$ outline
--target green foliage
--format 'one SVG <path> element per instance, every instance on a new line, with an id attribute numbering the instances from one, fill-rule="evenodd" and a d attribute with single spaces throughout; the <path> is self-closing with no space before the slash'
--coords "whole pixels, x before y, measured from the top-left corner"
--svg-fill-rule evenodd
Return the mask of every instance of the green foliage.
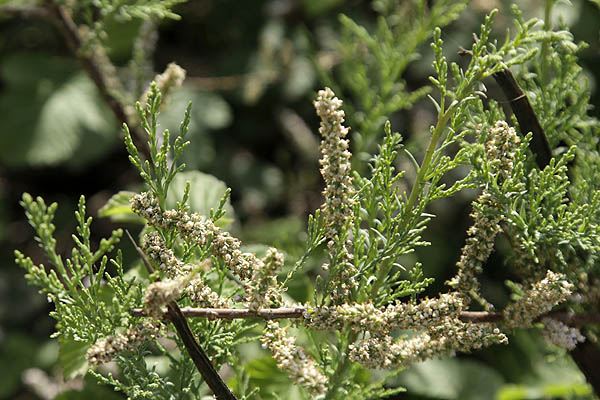
<path id="1" fill-rule="evenodd" d="M 106 41 L 107 35 L 106 26 L 113 20 L 128 22 L 135 19 L 143 20 L 176 19 L 180 19 L 179 15 L 172 11 L 173 7 L 179 4 L 186 2 L 188 0 L 85 0 L 73 2 L 69 0 L 56 0 L 51 3 L 68 7 L 78 19 L 90 29 L 85 39 L 84 48 L 87 51 L 92 51 L 93 47 L 102 42 Z"/>
<path id="2" fill-rule="evenodd" d="M 90 226 L 93 218 L 85 216 L 86 209 L 84 196 L 80 198 L 78 209 L 75 214 L 78 223 L 77 234 L 72 236 L 75 246 L 67 259 L 56 253 L 56 240 L 53 236 L 55 228 L 53 220 L 57 204 L 46 205 L 42 198 L 34 199 L 26 192 L 21 203 L 25 209 L 28 220 L 37 233 L 36 240 L 54 267 L 48 272 L 42 263 L 38 266 L 20 252 L 15 250 L 16 262 L 27 271 L 25 276 L 29 283 L 38 287 L 55 305 L 55 310 L 50 315 L 57 320 L 57 331 L 54 336 L 59 338 L 60 348 L 60 358 L 67 377 L 85 369 L 85 350 L 100 337 L 113 334 L 118 327 L 130 321 L 129 309 L 140 301 L 141 292 L 123 279 L 123 268 L 120 253 L 116 258 L 109 261 L 117 267 L 118 276 L 112 278 L 106 271 L 109 260 L 107 253 L 113 250 L 122 235 L 122 230 L 115 230 L 109 238 L 101 240 L 97 249 L 93 251 L 90 239 Z"/>
<path id="3" fill-rule="evenodd" d="M 421 282 L 420 265 L 416 265 L 411 273 L 411 281 L 401 280 L 402 272 L 408 269 L 397 263 L 401 257 L 414 251 L 415 246 L 428 245 L 422 241 L 420 235 L 425 228 L 423 221 L 406 231 L 406 210 L 399 190 L 398 181 L 404 177 L 404 172 L 395 173 L 395 162 L 398 151 L 404 150 L 401 145 L 401 136 L 397 133 L 392 134 L 389 122 L 385 126 L 385 137 L 384 142 L 371 164 L 372 175 L 370 179 L 355 175 L 361 201 L 361 208 L 353 229 L 355 259 L 364 283 L 361 288 L 362 293 L 357 296 L 358 300 L 371 299 L 377 304 L 387 304 L 392 301 L 409 295 L 414 296 L 423 291 L 431 280 L 427 279 Z M 366 284 L 373 276 L 377 276 L 371 285 Z"/>
<path id="4" fill-rule="evenodd" d="M 180 126 L 180 135 L 176 138 L 172 148 L 169 141 L 170 135 L 168 130 L 164 131 L 160 140 L 157 134 L 158 116 L 161 103 L 161 95 L 156 84 L 152 83 L 145 111 L 139 101 L 136 106 L 142 125 L 149 138 L 148 144 L 151 159 L 143 161 L 133 142 L 129 128 L 126 124 L 123 126 L 125 134 L 125 141 L 131 163 L 140 170 L 140 175 L 159 200 L 161 207 L 165 208 L 169 185 L 177 173 L 185 169 L 185 163 L 177 166 L 177 162 L 189 142 L 185 140 L 190 120 L 191 102 L 187 107 L 184 119 Z M 189 193 L 189 188 L 185 191 Z M 172 156 L 172 160 L 168 159 Z"/>
<path id="5" fill-rule="evenodd" d="M 437 1 L 429 8 L 426 0 L 410 1 L 399 4 L 391 0 L 373 1 L 372 5 L 378 16 L 376 26 L 371 29 L 361 26 L 345 15 L 339 16 L 342 27 L 339 49 L 342 59 L 339 66 L 339 78 L 326 78 L 325 83 L 335 89 L 337 94 L 348 93 L 348 99 L 345 103 L 348 111 L 350 125 L 354 130 L 352 145 L 356 154 L 363 161 L 368 160 L 374 146 L 381 136 L 381 129 L 387 117 L 400 110 L 408 109 L 432 89 L 424 86 L 410 93 L 402 76 L 411 62 L 420 58 L 419 47 L 430 38 L 435 27 L 441 28 L 456 20 L 468 1 L 451 0 Z"/>
<path id="6" fill-rule="evenodd" d="M 85 0 L 78 2 L 77 7 L 85 13 L 90 13 L 93 7 L 99 10 L 104 17 L 117 15 L 121 18 L 128 19 L 136 18 L 145 19 L 150 17 L 179 19 L 180 17 L 171 10 L 176 5 L 184 2 L 187 0 L 169 0 L 165 1 L 151 0 L 97 0 Z"/>

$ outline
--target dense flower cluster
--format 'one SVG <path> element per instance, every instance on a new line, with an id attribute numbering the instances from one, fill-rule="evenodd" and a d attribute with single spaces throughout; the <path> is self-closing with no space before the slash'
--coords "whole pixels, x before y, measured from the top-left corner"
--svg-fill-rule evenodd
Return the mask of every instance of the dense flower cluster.
<path id="1" fill-rule="evenodd" d="M 149 231 L 144 236 L 143 245 L 143 249 L 146 254 L 160 265 L 160 269 L 165 272 L 169 278 L 175 278 L 190 273 L 192 269 L 192 265 L 185 264 L 177 258 L 172 250 L 167 247 L 165 241 L 157 231 Z"/>
<path id="2" fill-rule="evenodd" d="M 164 306 L 172 301 L 176 301 L 181 295 L 189 280 L 187 276 L 182 276 L 177 278 L 168 280 L 153 282 L 147 287 L 144 296 L 144 313 L 155 318 L 160 318 L 164 312 Z"/>
<path id="3" fill-rule="evenodd" d="M 163 97 L 167 96 L 171 88 L 181 87 L 186 76 L 186 71 L 174 62 L 168 64 L 164 72 L 155 76 L 154 81 L 159 91 Z M 148 88 L 143 94 L 140 99 L 140 103 L 144 108 L 146 106 L 149 94 L 152 89 Z"/>
<path id="4" fill-rule="evenodd" d="M 180 210 L 168 210 L 163 213 L 158 205 L 158 201 L 151 192 L 146 192 L 139 195 L 133 196 L 130 202 L 133 211 L 147 219 L 149 225 L 162 229 L 173 228 L 177 230 L 180 235 L 200 246 L 204 246 L 210 243 L 213 256 L 217 257 L 223 260 L 233 273 L 243 280 L 251 278 L 255 265 L 259 263 L 258 257 L 251 253 L 241 253 L 241 242 L 236 238 L 218 228 L 212 220 L 196 213 L 189 214 Z"/>
<path id="5" fill-rule="evenodd" d="M 336 230 L 348 220 L 353 218 L 354 190 L 352 184 L 349 144 L 345 138 L 350 129 L 343 125 L 345 112 L 341 109 L 342 101 L 336 97 L 331 89 L 319 90 L 317 99 L 314 103 L 317 114 L 321 119 L 319 131 L 323 139 L 320 147 L 322 156 L 320 160 L 321 172 L 326 184 L 323 193 L 325 201 L 322 207 L 331 236 L 337 234 Z"/>
<path id="6" fill-rule="evenodd" d="M 249 310 L 257 310 L 265 306 L 278 305 L 281 303 L 281 290 L 277 281 L 277 272 L 282 269 L 284 262 L 284 255 L 274 248 L 268 248 L 266 256 L 260 262 L 255 269 L 252 279 L 246 285 L 247 301 Z"/>
<path id="7" fill-rule="evenodd" d="M 166 272 L 168 277 L 172 279 L 183 279 L 187 283 L 183 289 L 194 304 L 198 306 L 208 306 L 216 308 L 223 308 L 229 305 L 227 300 L 220 298 L 219 295 L 206 285 L 192 265 L 184 263 L 176 257 L 172 250 L 167 247 L 165 242 L 158 232 L 154 231 L 149 231 L 144 238 L 143 247 L 146 254 L 151 258 L 160 264 L 160 268 Z"/>
<path id="8" fill-rule="evenodd" d="M 520 140 L 514 128 L 509 126 L 506 121 L 499 120 L 495 122 L 494 126 L 488 130 L 488 140 L 485 145 L 486 155 L 492 165 L 492 169 L 496 176 L 499 183 L 501 183 L 510 176 L 514 166 L 516 152 L 519 146 Z"/>
<path id="9" fill-rule="evenodd" d="M 485 190 L 474 204 L 474 208 L 471 215 L 474 221 L 473 225 L 467 231 L 468 236 L 465 244 L 462 249 L 460 258 L 457 263 L 458 271 L 456 276 L 447 282 L 447 284 L 457 290 L 462 296 L 465 303 L 468 303 L 472 297 L 481 298 L 479 294 L 480 286 L 478 276 L 483 270 L 483 265 L 493 251 L 495 238 L 501 230 L 500 225 L 501 217 L 490 212 L 495 207 L 495 202 L 490 194 Z"/>
<path id="10" fill-rule="evenodd" d="M 508 343 L 507 337 L 498 328 L 491 324 L 482 324 L 466 323 L 452 317 L 445 317 L 438 325 L 429 327 L 426 331 L 419 333 L 408 339 L 396 340 L 388 335 L 377 335 L 365 338 L 350 346 L 350 359 L 359 363 L 368 368 L 387 368 L 406 367 L 412 363 L 442 356 L 453 355 L 456 351 L 467 352 L 497 343 Z"/>
<path id="11" fill-rule="evenodd" d="M 263 348 L 267 348 L 272 352 L 273 357 L 276 361 L 279 368 L 288 372 L 291 378 L 307 390 L 314 396 L 322 394 L 326 391 L 327 378 L 319 369 L 315 361 L 306 353 L 302 347 L 297 346 L 295 337 L 287 336 L 286 329 L 280 327 L 278 323 L 274 321 L 268 321 L 264 334 L 261 340 Z"/>
<path id="12" fill-rule="evenodd" d="M 458 271 L 456 276 L 446 283 L 463 294 L 465 302 L 469 302 L 469 298 L 474 298 L 485 304 L 485 300 L 480 296 L 478 276 L 482 271 L 483 265 L 493 251 L 495 238 L 501 230 L 500 223 L 503 217 L 498 211 L 499 205 L 488 190 L 484 190 L 475 202 L 471 216 L 474 222 L 467 232 L 468 237 L 462 250 L 460 259 L 457 263 Z M 493 127 L 488 130 L 488 140 L 485 146 L 486 156 L 491 165 L 491 171 L 495 176 L 499 185 L 511 175 L 514 166 L 515 156 L 520 140 L 515 130 L 504 121 L 496 121 Z"/>
<path id="13" fill-rule="evenodd" d="M 333 262 L 336 266 L 335 274 L 338 281 L 335 286 L 336 292 L 332 294 L 332 298 L 338 302 L 348 296 L 349 292 L 356 284 L 354 277 L 357 271 L 352 262 L 352 255 L 350 249 L 350 241 L 345 237 L 343 228 L 348 226 L 354 220 L 354 189 L 352 183 L 349 143 L 345 138 L 350 129 L 343 125 L 345 113 L 341 110 L 342 102 L 329 87 L 319 91 L 317 99 L 314 104 L 317 114 L 321 119 L 319 132 L 322 137 L 320 148 L 322 157 L 319 161 L 321 166 L 321 173 L 325 182 L 323 193 L 325 201 L 321 208 L 325 217 L 327 244 Z M 326 270 L 329 265 L 325 265 Z"/>
<path id="14" fill-rule="evenodd" d="M 307 308 L 305 315 L 307 325 L 316 329 L 330 329 L 341 330 L 347 327 L 358 332 L 368 331 L 373 335 L 386 335 L 395 330 L 420 330 L 430 328 L 438 325 L 449 316 L 458 314 L 462 306 L 462 300 L 454 294 L 443 294 L 437 299 L 425 299 L 418 303 L 397 303 L 378 308 L 371 303 L 356 304 L 343 304 L 329 307 Z"/>
<path id="15" fill-rule="evenodd" d="M 162 212 L 155 197 L 149 191 L 132 197 L 131 206 L 134 212 L 147 219 L 150 226 L 162 229 L 175 228 L 180 235 L 201 246 L 211 245 L 212 255 L 219 258 L 243 281 L 249 309 L 256 310 L 266 305 L 281 303 L 281 293 L 276 274 L 282 268 L 284 260 L 283 255 L 275 249 L 269 249 L 264 259 L 258 259 L 254 253 L 242 253 L 240 240 L 221 230 L 212 221 L 197 213 L 189 214 L 180 210 L 169 210 Z M 144 249 L 150 257 L 159 262 L 162 269 L 166 271 L 168 276 L 182 284 L 194 304 L 204 304 L 218 308 L 226 307 L 229 303 L 222 299 L 206 285 L 198 275 L 191 272 L 193 267 L 177 259 L 172 250 L 168 248 L 158 232 L 150 232 L 145 236 Z"/>
<path id="16" fill-rule="evenodd" d="M 541 321 L 544 325 L 543 335 L 547 342 L 556 346 L 564 348 L 568 350 L 572 350 L 576 347 L 578 343 L 585 341 L 585 338 L 577 328 L 570 327 L 561 322 L 551 318 L 543 318 Z"/>
<path id="17" fill-rule="evenodd" d="M 89 347 L 85 356 L 90 365 L 97 365 L 111 361 L 115 355 L 121 352 L 132 349 L 139 345 L 146 340 L 153 339 L 158 335 L 159 329 L 159 324 L 154 321 L 145 321 L 132 328 L 128 328 L 125 332 L 104 338 L 98 339 L 95 344 Z"/>
<path id="18" fill-rule="evenodd" d="M 507 326 L 510 327 L 532 327 L 533 320 L 539 316 L 550 311 L 556 305 L 563 302 L 568 299 L 572 292 L 573 285 L 567 281 L 565 275 L 548 270 L 545 278 L 533 284 L 524 294 L 521 299 L 507 305 L 503 312 Z"/>

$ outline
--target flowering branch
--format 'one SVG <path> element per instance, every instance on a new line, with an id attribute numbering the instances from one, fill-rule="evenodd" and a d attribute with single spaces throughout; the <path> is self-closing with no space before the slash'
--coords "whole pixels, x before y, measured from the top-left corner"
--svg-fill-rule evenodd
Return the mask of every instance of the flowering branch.
<path id="1" fill-rule="evenodd" d="M 231 320 L 236 319 L 262 319 L 266 320 L 279 319 L 294 319 L 303 318 L 308 309 L 304 307 L 288 307 L 264 309 L 256 311 L 245 308 L 238 309 L 224 308 L 205 308 L 185 307 L 180 309 L 182 314 L 186 318 L 201 318 Z M 533 322 L 538 322 L 545 318 L 551 318 L 562 322 L 571 326 L 582 326 L 588 324 L 600 324 L 600 313 L 576 313 L 564 311 L 551 311 L 536 318 Z M 464 322 L 485 323 L 494 322 L 499 323 L 505 320 L 504 314 L 500 312 L 476 311 L 461 311 L 459 314 L 459 319 Z M 136 308 L 132 310 L 133 317 L 142 317 L 146 315 L 142 308 Z"/>

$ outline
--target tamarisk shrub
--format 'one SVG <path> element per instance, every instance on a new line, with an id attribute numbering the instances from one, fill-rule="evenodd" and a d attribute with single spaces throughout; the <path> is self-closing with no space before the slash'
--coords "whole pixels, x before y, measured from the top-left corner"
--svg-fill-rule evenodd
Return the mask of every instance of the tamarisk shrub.
<path id="1" fill-rule="evenodd" d="M 536 19 L 524 20 L 519 10 L 513 7 L 514 31 L 501 43 L 491 39 L 495 10 L 486 17 L 470 50 L 466 68 L 445 60 L 441 27 L 456 19 L 465 1 L 436 1 L 428 17 L 417 18 L 404 39 L 391 22 L 398 11 L 382 1 L 375 2 L 383 18 L 374 34 L 343 17 L 349 43 L 366 42 L 368 62 L 351 65 L 347 53 L 341 61 L 341 79 L 331 78 L 331 88 L 354 94 L 347 117 L 342 99 L 328 86 L 318 92 L 313 104 L 320 121 L 320 172 L 324 180 L 323 204 L 308 217 L 305 251 L 298 259 L 286 260 L 285 249 L 269 248 L 262 253 L 251 252 L 227 228 L 228 189 L 209 213 L 200 213 L 190 208 L 191 185 L 182 192 L 172 192 L 173 179 L 186 168 L 179 160 L 186 147 L 191 105 L 186 110 L 179 134 L 173 142 L 168 131 L 160 132 L 158 122 L 163 92 L 183 79 L 184 71 L 173 65 L 141 96 L 136 117 L 147 138 L 147 151 L 136 148 L 128 123 L 123 126 L 126 148 L 146 187 L 142 193 L 122 192 L 112 198 L 103 211 L 121 207 L 145 224 L 135 243 L 141 261 L 134 265 L 126 263 L 117 247 L 124 234 L 120 228 L 96 245 L 90 241 L 91 217 L 86 217 L 86 202 L 82 196 L 75 214 L 78 225 L 70 258 L 57 255 L 53 219 L 57 206 L 25 193 L 21 203 L 52 268 L 47 268 L 16 250 L 16 262 L 26 270 L 26 279 L 54 304 L 55 335 L 68 362 L 63 365 L 66 374 L 87 373 L 132 398 L 174 399 L 192 398 L 212 392 L 218 398 L 265 398 L 270 395 L 248 381 L 248 362 L 241 350 L 247 342 L 260 343 L 289 379 L 280 387 L 282 396 L 294 385 L 305 399 L 352 399 L 385 398 L 403 389 L 387 387 L 390 378 L 408 366 L 421 361 L 506 343 L 513 329 L 540 329 L 550 343 L 570 350 L 586 341 L 596 342 L 598 300 L 597 261 L 600 248 L 600 158 L 598 154 L 599 122 L 588 115 L 589 92 L 576 59 L 581 47 L 567 30 L 556 31 Z M 419 247 L 431 245 L 421 238 L 433 218 L 428 208 L 431 202 L 443 202 L 466 188 L 480 190 L 472 205 L 471 222 L 454 277 L 447 281 L 446 291 L 434 297 L 422 295 L 432 282 L 426 275 L 427 265 L 405 261 Z M 380 117 L 409 107 L 428 92 L 437 116 L 427 135 L 426 147 L 414 155 L 404 146 L 402 136 Z M 513 298 L 500 310 L 485 297 L 480 278 L 499 234 L 512 244 L 507 265 L 518 279 L 507 284 Z M 431 86 L 407 94 L 399 76 L 420 42 L 431 36 L 434 56 Z M 511 67 L 519 73 L 511 89 L 527 88 L 522 97 L 507 99 L 517 118 L 507 116 L 496 100 L 486 98 L 484 79 L 512 76 Z M 300 304 L 286 292 L 310 259 L 320 260 L 321 268 L 310 273 L 315 287 L 309 300 Z M 168 364 L 168 373 L 160 373 L 148 363 L 148 357 L 162 357 Z M 401 158 L 411 161 L 412 173 L 397 169 Z M 355 145 L 346 117 L 357 123 Z M 547 150 L 551 157 L 543 163 L 538 156 Z M 375 84 L 365 85 L 373 75 L 379 78 Z M 110 373 L 104 366 L 111 361 L 115 367 Z M 391 370 L 389 376 L 369 370 Z M 535 130 L 521 116 L 535 121 Z"/>

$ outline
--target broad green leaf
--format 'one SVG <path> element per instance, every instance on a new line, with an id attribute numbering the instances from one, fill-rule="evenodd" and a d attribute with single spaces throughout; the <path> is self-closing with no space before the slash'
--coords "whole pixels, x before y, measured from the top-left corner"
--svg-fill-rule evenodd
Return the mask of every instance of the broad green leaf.
<path id="1" fill-rule="evenodd" d="M 120 191 L 112 196 L 103 207 L 99 209 L 98 214 L 99 217 L 109 217 L 114 222 L 130 222 L 144 224 L 144 219 L 133 212 L 131 209 L 129 201 L 136 193 L 128 191 Z"/>
<path id="2" fill-rule="evenodd" d="M 268 399 L 279 398 L 289 400 L 299 400 L 304 398 L 299 391 L 296 384 L 289 384 L 292 382 L 287 375 L 287 374 L 279 369 L 271 356 L 264 356 L 259 358 L 255 358 L 246 365 L 246 372 L 249 377 L 250 386 L 259 387 L 261 398 Z"/>
<path id="3" fill-rule="evenodd" d="M 167 208 L 175 208 L 177 201 L 180 201 L 185 189 L 187 180 L 190 182 L 190 196 L 188 202 L 191 212 L 195 212 L 206 216 L 210 215 L 211 208 L 216 211 L 219 206 L 221 200 L 227 189 L 226 184 L 213 176 L 199 171 L 188 171 L 177 174 L 171 184 L 167 199 Z M 216 224 L 222 227 L 229 225 L 235 218 L 233 209 L 228 199 L 225 205 L 226 215 Z"/>
<path id="4" fill-rule="evenodd" d="M 0 96 L 0 109 L 4 111 L 0 122 L 0 161 L 13 166 L 23 166 L 52 165 L 65 162 L 72 166 L 81 166 L 103 155 L 117 141 L 118 129 L 113 115 L 97 94 L 97 89 L 85 74 L 77 71 L 74 60 L 41 54 L 30 54 L 26 53 L 8 58 L 0 65 L 0 71 L 7 85 Z"/>
<path id="5" fill-rule="evenodd" d="M 550 398 L 555 399 L 590 398 L 593 394 L 591 387 L 588 385 L 580 383 L 573 383 L 571 384 L 552 384 L 531 386 L 525 385 L 516 385 L 512 384 L 502 386 L 496 395 L 495 400 L 541 400 Z"/>
<path id="6" fill-rule="evenodd" d="M 86 358 L 87 349 L 91 346 L 87 343 L 83 342 L 78 342 L 74 340 L 60 337 L 58 341 L 59 343 L 59 362 L 62 368 L 65 378 L 70 379 L 80 375 L 84 375 L 88 369 L 88 364 Z"/>
<path id="7" fill-rule="evenodd" d="M 559 353 L 539 337 L 539 333 L 522 330 L 517 330 L 511 337 L 508 347 L 492 348 L 484 350 L 480 355 L 490 364 L 495 365 L 497 370 L 510 382 L 529 387 L 538 387 L 545 384 L 585 384 L 585 378 L 572 359 L 566 354 Z M 551 362 L 548 355 L 554 353 Z"/>
<path id="8" fill-rule="evenodd" d="M 504 380 L 498 372 L 482 363 L 470 360 L 452 359 L 443 359 L 441 360 L 429 360 L 412 366 L 398 376 L 398 383 L 407 388 L 408 392 L 438 399 L 483 400 L 493 399 L 495 394 L 502 384 Z"/>

